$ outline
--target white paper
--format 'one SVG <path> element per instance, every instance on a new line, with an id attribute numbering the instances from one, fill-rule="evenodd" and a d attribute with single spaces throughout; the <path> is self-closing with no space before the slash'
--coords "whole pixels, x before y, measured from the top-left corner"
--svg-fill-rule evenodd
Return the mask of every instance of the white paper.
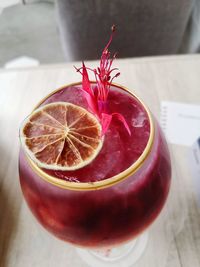
<path id="1" fill-rule="evenodd" d="M 189 151 L 189 164 L 191 173 L 193 177 L 195 189 L 196 190 L 198 203 L 200 206 L 200 136 L 199 138 L 193 145 Z"/>
<path id="2" fill-rule="evenodd" d="M 200 105 L 185 104 L 176 102 L 163 101 L 161 104 L 161 118 L 160 120 L 161 126 L 167 138 L 170 143 L 188 146 L 191 146 L 200 135 Z"/>

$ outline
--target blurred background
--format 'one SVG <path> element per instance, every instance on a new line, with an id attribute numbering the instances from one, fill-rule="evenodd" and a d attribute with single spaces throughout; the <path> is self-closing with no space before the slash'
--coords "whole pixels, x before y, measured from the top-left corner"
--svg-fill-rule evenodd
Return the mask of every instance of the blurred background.
<path id="1" fill-rule="evenodd" d="M 109 38 L 111 25 L 116 23 L 118 30 L 112 46 L 112 51 L 119 51 L 118 58 L 131 57 L 137 57 L 157 55 L 196 53 L 200 52 L 200 0 L 109 0 L 87 0 L 83 1 L 79 0 L 0 0 L 0 67 L 10 68 L 24 66 L 34 66 L 42 64 L 56 63 L 99 58 L 104 45 Z"/>

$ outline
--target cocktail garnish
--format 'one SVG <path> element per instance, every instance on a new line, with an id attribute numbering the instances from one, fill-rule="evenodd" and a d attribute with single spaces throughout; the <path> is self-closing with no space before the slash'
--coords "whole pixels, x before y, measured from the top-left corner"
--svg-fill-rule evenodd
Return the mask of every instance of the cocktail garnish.
<path id="1" fill-rule="evenodd" d="M 102 147 L 103 141 L 101 137 L 101 125 L 96 117 L 85 109 L 79 106 L 65 102 L 55 102 L 43 106 L 35 110 L 24 122 L 20 130 L 20 135 L 21 143 L 30 158 L 42 168 L 66 171 L 72 171 L 83 167 L 89 164 L 98 154 Z"/>
<path id="2" fill-rule="evenodd" d="M 95 69 L 92 69 L 85 66 L 84 61 L 81 68 L 76 68 L 77 72 L 81 73 L 82 77 L 82 88 L 85 97 L 87 101 L 90 111 L 96 115 L 100 121 L 102 126 L 102 135 L 104 135 L 108 129 L 113 118 L 115 118 L 121 121 L 129 134 L 132 135 L 130 129 L 123 115 L 116 112 L 109 114 L 108 107 L 109 103 L 108 102 L 108 96 L 111 84 L 114 78 L 119 77 L 120 73 L 117 68 L 111 68 L 113 61 L 116 57 L 116 52 L 111 58 L 111 54 L 108 50 L 113 38 L 116 28 L 113 24 L 111 35 L 109 40 L 102 53 L 100 61 L 100 66 Z M 94 73 L 96 82 L 96 86 L 92 86 L 89 79 L 88 70 Z M 113 75 L 112 77 L 113 72 L 117 72 Z"/>

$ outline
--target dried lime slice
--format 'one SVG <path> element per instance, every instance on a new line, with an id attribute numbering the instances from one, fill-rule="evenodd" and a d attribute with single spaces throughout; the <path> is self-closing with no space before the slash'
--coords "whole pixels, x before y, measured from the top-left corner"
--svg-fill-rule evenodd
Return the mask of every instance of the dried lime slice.
<path id="1" fill-rule="evenodd" d="M 34 161 L 42 168 L 58 170 L 75 170 L 83 167 L 92 162 L 102 148 L 103 140 L 101 136 L 101 126 L 97 118 L 85 109 L 73 104 L 65 102 L 55 102 L 41 107 L 34 111 L 24 122 L 20 130 L 20 137 L 22 145 L 29 156 Z"/>

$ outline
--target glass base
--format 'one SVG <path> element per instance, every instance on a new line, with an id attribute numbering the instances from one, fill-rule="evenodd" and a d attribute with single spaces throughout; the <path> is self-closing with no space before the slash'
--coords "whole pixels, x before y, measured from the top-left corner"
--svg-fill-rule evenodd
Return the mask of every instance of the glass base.
<path id="1" fill-rule="evenodd" d="M 146 231 L 145 233 L 141 235 L 136 239 L 130 242 L 118 247 L 110 249 L 89 250 L 77 248 L 76 250 L 80 256 L 89 266 L 94 267 L 127 267 L 131 266 L 135 263 L 136 263 L 143 253 L 146 247 L 148 239 L 148 234 Z"/>

